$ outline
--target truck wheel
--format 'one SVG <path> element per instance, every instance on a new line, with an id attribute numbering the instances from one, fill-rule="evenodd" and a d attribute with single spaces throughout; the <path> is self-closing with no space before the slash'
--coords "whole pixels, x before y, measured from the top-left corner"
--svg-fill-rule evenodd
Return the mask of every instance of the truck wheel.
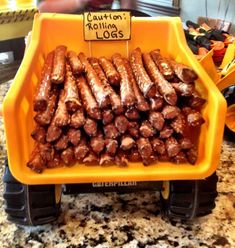
<path id="1" fill-rule="evenodd" d="M 189 220 L 194 218 L 204 216 L 210 214 L 215 207 L 215 200 L 218 194 L 216 188 L 218 178 L 215 172 L 213 175 L 209 177 L 204 180 L 196 180 L 174 181 L 167 181 L 163 183 L 163 189 L 161 192 L 160 201 L 161 199 L 161 208 L 163 216 L 169 219 L 174 219 Z"/>
<path id="2" fill-rule="evenodd" d="M 4 185 L 5 183 L 5 188 L 3 196 L 5 201 L 5 210 L 8 216 L 8 220 L 17 224 L 24 225 L 40 225 L 49 223 L 56 220 L 59 214 L 61 199 L 61 185 L 26 185 L 22 184 L 15 179 L 12 175 L 10 171 L 8 166 L 5 166 L 5 171 L 3 179 Z"/>
<path id="3" fill-rule="evenodd" d="M 223 91 L 223 94 L 227 102 L 227 111 L 225 125 L 224 134 L 224 138 L 229 141 L 235 142 L 235 86 L 231 86 Z"/>

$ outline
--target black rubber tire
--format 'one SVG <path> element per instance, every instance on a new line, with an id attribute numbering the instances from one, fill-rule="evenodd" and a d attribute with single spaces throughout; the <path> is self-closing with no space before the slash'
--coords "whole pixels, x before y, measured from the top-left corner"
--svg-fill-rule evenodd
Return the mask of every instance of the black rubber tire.
<path id="1" fill-rule="evenodd" d="M 196 217 L 204 216 L 210 214 L 215 207 L 215 200 L 218 194 L 216 189 L 217 185 L 218 178 L 215 172 L 213 175 L 204 180 L 200 180 L 170 181 L 169 192 L 168 199 L 164 199 L 161 193 L 160 197 L 161 207 L 162 216 L 170 220 L 173 219 L 190 220 Z"/>
<path id="2" fill-rule="evenodd" d="M 6 161 L 5 171 L 4 175 L 3 180 L 5 187 L 3 197 L 5 201 L 5 210 L 8 216 L 8 220 L 14 223 L 22 225 L 29 225 L 31 226 L 47 224 L 57 220 L 60 210 L 60 200 L 56 204 L 55 189 L 55 185 L 25 185 L 17 181 L 12 175 Z"/>
<path id="3" fill-rule="evenodd" d="M 233 86 L 232 86 L 226 89 L 222 92 L 227 102 L 227 107 L 228 107 L 233 104 L 235 104 L 235 85 Z M 224 134 L 224 139 L 232 142 L 235 142 L 235 131 L 234 133 L 231 129 L 230 130 L 226 124 L 225 123 Z"/>

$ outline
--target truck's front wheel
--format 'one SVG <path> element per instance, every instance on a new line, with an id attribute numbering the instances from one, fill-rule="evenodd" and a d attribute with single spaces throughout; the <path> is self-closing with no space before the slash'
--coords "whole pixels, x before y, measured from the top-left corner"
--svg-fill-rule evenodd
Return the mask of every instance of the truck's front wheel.
<path id="1" fill-rule="evenodd" d="M 10 171 L 8 166 L 6 165 L 3 179 L 5 187 L 3 196 L 5 201 L 5 210 L 8 216 L 8 220 L 17 224 L 26 225 L 40 225 L 49 223 L 56 220 L 59 214 L 61 196 L 60 192 L 61 190 L 61 186 L 53 185 L 25 185 L 17 181 L 12 175 Z"/>

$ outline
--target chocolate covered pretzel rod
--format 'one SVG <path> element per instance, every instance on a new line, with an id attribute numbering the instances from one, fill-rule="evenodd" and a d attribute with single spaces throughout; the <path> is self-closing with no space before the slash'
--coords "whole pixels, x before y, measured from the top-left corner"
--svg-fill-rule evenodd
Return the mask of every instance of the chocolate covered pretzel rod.
<path id="1" fill-rule="evenodd" d="M 82 73 L 84 70 L 83 66 L 77 55 L 74 51 L 69 51 L 67 54 L 68 61 L 71 67 L 72 71 L 72 72 L 74 75 L 78 75 Z"/>
<path id="2" fill-rule="evenodd" d="M 66 134 L 62 134 L 58 140 L 56 142 L 54 146 L 57 151 L 61 150 L 65 150 L 68 146 L 69 142 L 68 135 Z"/>
<path id="3" fill-rule="evenodd" d="M 112 109 L 115 112 L 113 113 L 120 114 L 124 112 L 122 111 L 124 111 L 122 106 L 120 97 L 113 89 L 109 84 L 108 80 L 101 67 L 97 58 L 92 57 L 88 59 L 90 63 L 94 69 L 96 73 L 102 82 L 105 86 L 105 88 L 108 92 Z"/>
<path id="4" fill-rule="evenodd" d="M 135 48 L 131 53 L 130 61 L 131 63 L 131 67 L 137 83 L 141 91 L 145 97 L 149 97 L 151 98 L 155 96 L 156 92 L 156 87 L 155 83 L 151 80 L 149 76 L 145 70 L 142 60 L 142 54 L 140 48 Z"/>
<path id="5" fill-rule="evenodd" d="M 46 110 L 41 112 L 37 112 L 36 116 L 35 114 L 34 120 L 39 124 L 43 126 L 48 125 L 49 125 L 51 121 L 55 111 L 56 107 L 56 106 L 58 95 L 55 93 L 50 96 Z"/>
<path id="6" fill-rule="evenodd" d="M 31 168 L 34 171 L 38 173 L 41 173 L 45 167 L 46 163 L 45 158 L 44 160 L 40 154 L 39 147 L 40 146 L 36 145 L 33 150 L 31 154 L 28 162 L 27 163 L 27 167 Z"/>
<path id="7" fill-rule="evenodd" d="M 78 109 L 76 112 L 71 115 L 70 127 L 71 126 L 75 128 L 79 128 L 82 127 L 85 123 L 86 119 L 85 121 L 84 113 L 83 109 Z"/>
<path id="8" fill-rule="evenodd" d="M 141 125 L 139 131 L 142 136 L 146 138 L 152 137 L 153 136 L 155 132 L 152 126 L 148 120 L 144 120 Z"/>
<path id="9" fill-rule="evenodd" d="M 66 149 L 62 151 L 61 155 L 61 159 L 64 163 L 65 165 L 69 165 L 73 162 L 75 158 L 74 151 L 73 147 L 70 147 L 66 148 Z"/>
<path id="10" fill-rule="evenodd" d="M 123 106 L 128 107 L 134 106 L 136 102 L 136 98 L 134 94 L 132 82 L 129 79 L 128 71 L 127 71 L 124 60 L 123 59 L 120 54 L 114 54 L 112 57 L 113 62 L 117 69 L 121 77 L 120 86 L 120 91 L 121 101 Z"/>
<path id="11" fill-rule="evenodd" d="M 78 93 L 77 84 L 75 79 L 72 73 L 71 68 L 67 63 L 66 66 L 66 76 L 64 85 L 65 97 L 65 103 L 68 111 L 70 112 L 74 112 L 80 108 L 82 107 L 79 97 Z"/>
<path id="12" fill-rule="evenodd" d="M 124 58 L 123 60 L 125 63 L 126 69 L 128 73 L 130 82 L 132 83 L 132 85 L 134 92 L 135 96 L 137 100 L 136 108 L 140 111 L 148 111 L 150 107 L 147 101 L 140 90 L 139 87 L 136 82 L 131 68 L 130 64 L 128 60 Z"/>
<path id="13" fill-rule="evenodd" d="M 146 159 L 150 157 L 151 156 L 153 151 L 152 148 L 151 144 L 148 138 L 144 138 L 142 137 L 138 139 L 136 143 L 137 143 L 138 150 L 142 158 L 142 159 Z"/>
<path id="14" fill-rule="evenodd" d="M 65 103 L 65 91 L 63 90 L 61 90 L 58 103 L 58 106 L 55 113 L 54 117 L 54 121 L 56 126 L 61 127 L 67 126 L 70 122 L 70 116 L 67 110 Z"/>
<path id="15" fill-rule="evenodd" d="M 150 109 L 154 111 L 157 111 L 163 107 L 164 103 L 164 101 L 162 97 L 153 97 L 155 98 L 151 98 L 149 99 L 150 103 Z"/>
<path id="16" fill-rule="evenodd" d="M 81 99 L 84 107 L 90 117 L 96 119 L 101 119 L 101 114 L 100 109 L 89 87 L 84 77 L 83 76 L 79 76 L 77 82 L 79 84 L 77 84 Z"/>
<path id="17" fill-rule="evenodd" d="M 121 134 L 125 133 L 128 128 L 129 124 L 129 122 L 125 116 L 124 115 L 120 115 L 116 117 L 114 122 L 116 127 Z"/>
<path id="18" fill-rule="evenodd" d="M 88 61 L 84 53 L 79 53 L 79 58 L 81 61 L 84 67 L 87 80 L 92 92 L 93 93 L 98 104 L 100 108 L 104 108 L 108 107 L 109 103 L 108 91 L 106 90 L 104 85 L 97 75 L 95 71 L 91 65 Z"/>
<path id="19" fill-rule="evenodd" d="M 58 127 L 55 122 L 55 118 L 53 118 L 48 128 L 46 136 L 46 141 L 48 142 L 52 142 L 56 140 L 61 136 L 62 132 L 62 131 L 61 127 Z"/>
<path id="20" fill-rule="evenodd" d="M 196 90 L 194 90 L 194 93 L 193 91 L 192 96 L 189 101 L 189 106 L 193 108 L 199 109 L 205 104 L 206 100 L 202 98 Z"/>
<path id="21" fill-rule="evenodd" d="M 79 143 L 79 144 L 74 147 L 74 154 L 75 158 L 79 161 L 83 160 L 89 151 L 89 148 L 86 140 L 85 137 L 82 137 Z"/>
<path id="22" fill-rule="evenodd" d="M 97 132 L 97 135 L 96 136 L 91 138 L 90 143 L 90 145 L 93 151 L 98 155 L 103 151 L 105 146 L 105 141 L 102 133 L 99 129 Z"/>
<path id="23" fill-rule="evenodd" d="M 113 156 L 114 156 L 118 148 L 118 144 L 117 140 L 113 139 L 105 139 L 105 146 L 107 153 Z"/>
<path id="24" fill-rule="evenodd" d="M 163 76 L 160 72 L 155 64 L 152 59 L 149 53 L 145 53 L 144 52 L 143 57 L 144 64 L 149 75 L 152 81 L 156 84 L 157 88 L 163 97 L 164 97 L 165 101 L 171 105 L 176 105 L 177 101 L 177 95 L 174 89 L 171 85 Z"/>
<path id="25" fill-rule="evenodd" d="M 47 107 L 50 95 L 51 87 L 51 83 L 50 78 L 52 70 L 53 64 L 54 55 L 54 51 L 48 54 L 45 61 L 41 75 L 41 80 L 37 88 L 34 99 L 33 103 L 34 109 L 34 111 L 45 111 Z"/>
<path id="26" fill-rule="evenodd" d="M 111 62 L 111 61 L 104 57 L 100 57 L 99 59 L 99 63 L 104 71 L 108 80 L 110 84 L 115 85 L 119 85 L 121 78 L 119 74 Z"/>
<path id="27" fill-rule="evenodd" d="M 110 153 L 105 152 L 101 154 L 99 164 L 104 166 L 107 165 L 112 165 L 112 164 L 114 161 L 114 157 L 109 154 Z"/>
<path id="28" fill-rule="evenodd" d="M 29 163 L 28 161 L 27 166 L 33 170 L 38 173 L 41 173 L 45 166 L 52 161 L 53 161 L 55 152 L 53 147 L 50 143 L 47 143 L 43 144 L 36 144 L 35 147 L 30 156 Z"/>
<path id="29" fill-rule="evenodd" d="M 97 133 L 97 122 L 94 120 L 90 118 L 87 118 L 85 123 L 83 127 L 84 130 L 88 136 L 92 137 L 96 137 Z"/>
<path id="30" fill-rule="evenodd" d="M 171 59 L 169 61 L 175 72 L 175 73 L 180 80 L 185 83 L 190 83 L 195 81 L 198 77 L 196 73 L 195 73 L 193 69 L 187 66 L 177 62 Z"/>
<path id="31" fill-rule="evenodd" d="M 65 72 L 66 68 L 65 67 L 66 59 L 66 55 L 67 47 L 62 45 L 56 47 L 55 52 L 53 63 L 53 67 L 51 75 L 51 82 L 56 84 L 60 84 L 64 82 L 65 76 Z"/>
<path id="32" fill-rule="evenodd" d="M 114 118 L 114 115 L 112 111 L 113 110 L 107 109 L 103 111 L 102 114 L 102 122 L 105 126 L 106 125 L 112 122 Z"/>
<path id="33" fill-rule="evenodd" d="M 105 74 L 103 70 L 102 69 L 101 65 L 99 63 L 99 59 L 94 57 L 90 57 L 89 59 L 88 57 L 88 60 L 91 65 L 95 71 L 97 75 L 102 82 L 102 83 L 107 84 L 108 84 L 108 79 Z"/>
<path id="34" fill-rule="evenodd" d="M 129 135 L 126 134 L 121 137 L 121 141 L 120 148 L 125 151 L 128 150 L 129 150 L 135 146 L 135 140 Z"/>
<path id="35" fill-rule="evenodd" d="M 67 133 L 68 139 L 69 142 L 75 146 L 78 145 L 79 141 L 80 143 L 81 137 L 82 135 L 80 130 L 79 129 L 71 128 L 70 128 Z"/>
<path id="36" fill-rule="evenodd" d="M 174 76 L 174 72 L 171 66 L 171 65 L 167 59 L 161 56 L 159 48 L 155 50 L 151 51 L 150 54 L 153 60 L 157 66 L 159 70 L 166 80 L 169 80 L 173 78 Z"/>
<path id="37" fill-rule="evenodd" d="M 39 143 L 43 143 L 42 144 L 46 142 L 46 135 L 47 131 L 46 131 L 45 127 L 43 127 L 37 124 L 31 134 L 31 137 L 36 141 Z"/>
<path id="38" fill-rule="evenodd" d="M 125 115 L 128 119 L 133 120 L 138 120 L 140 117 L 138 110 L 134 107 L 130 107 L 132 108 L 128 108 L 125 113 Z"/>
<path id="39" fill-rule="evenodd" d="M 187 96 L 185 97 L 192 96 L 193 93 L 195 89 L 194 84 L 188 84 L 181 82 L 177 83 L 171 83 L 172 87 L 173 86 L 177 93 L 178 93 L 182 96 Z"/>

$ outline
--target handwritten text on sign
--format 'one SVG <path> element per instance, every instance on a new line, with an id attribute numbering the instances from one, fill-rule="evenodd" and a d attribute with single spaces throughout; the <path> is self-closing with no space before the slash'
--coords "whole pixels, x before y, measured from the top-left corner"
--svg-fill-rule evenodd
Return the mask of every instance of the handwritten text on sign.
<path id="1" fill-rule="evenodd" d="M 84 13 L 84 32 L 85 40 L 125 40 L 130 39 L 130 22 L 131 18 L 130 16 L 130 12 L 124 11 L 120 11 L 122 12 L 117 11 L 113 12 L 88 12 Z"/>

